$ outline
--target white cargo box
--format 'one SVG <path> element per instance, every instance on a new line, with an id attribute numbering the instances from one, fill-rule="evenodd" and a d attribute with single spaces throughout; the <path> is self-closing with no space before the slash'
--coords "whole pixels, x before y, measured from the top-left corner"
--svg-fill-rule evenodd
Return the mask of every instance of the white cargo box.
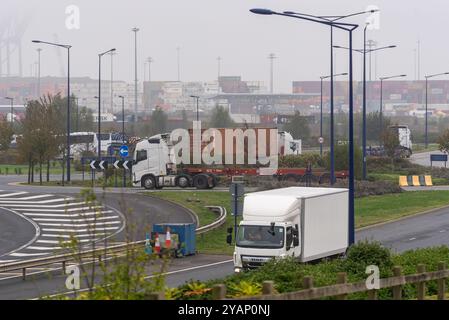
<path id="1" fill-rule="evenodd" d="M 265 223 L 278 222 L 276 223 L 290 222 L 294 225 L 298 224 L 300 232 L 299 238 L 301 250 L 300 261 L 305 262 L 346 252 L 348 245 L 348 189 L 332 188 L 316 188 L 293 187 L 252 193 L 245 195 L 243 215 L 243 220 Z"/>

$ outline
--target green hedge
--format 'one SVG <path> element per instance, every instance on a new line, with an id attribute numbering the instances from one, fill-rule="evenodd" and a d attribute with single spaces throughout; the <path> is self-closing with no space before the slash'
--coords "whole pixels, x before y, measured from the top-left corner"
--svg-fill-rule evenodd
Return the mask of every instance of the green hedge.
<path id="1" fill-rule="evenodd" d="M 180 299 L 211 299 L 211 289 L 214 284 L 223 283 L 229 288 L 227 297 L 235 297 L 247 292 L 258 292 L 263 281 L 270 280 L 274 281 L 276 291 L 282 293 L 303 290 L 303 280 L 305 276 L 312 276 L 316 287 L 336 284 L 338 272 L 346 272 L 348 276 L 348 282 L 352 283 L 366 280 L 368 275 L 364 273 L 368 265 L 375 265 L 379 267 L 381 278 L 393 276 L 393 266 L 401 266 L 404 274 L 412 274 L 417 272 L 417 265 L 422 263 L 426 265 L 428 271 L 436 271 L 439 262 L 444 261 L 449 267 L 449 247 L 445 246 L 408 251 L 401 254 L 392 254 L 389 249 L 382 247 L 379 243 L 362 241 L 350 248 L 346 258 L 327 260 L 314 264 L 301 264 L 289 259 L 273 261 L 255 270 L 229 276 L 225 278 L 203 283 L 197 282 L 189 282 L 171 291 L 169 298 Z M 403 295 L 403 299 L 416 299 L 416 287 L 412 285 L 405 285 Z M 427 285 L 427 295 L 434 295 L 438 292 L 436 283 L 430 281 Z M 381 289 L 379 293 L 379 299 L 392 299 L 391 289 Z M 348 299 L 367 299 L 367 293 L 351 294 Z"/>

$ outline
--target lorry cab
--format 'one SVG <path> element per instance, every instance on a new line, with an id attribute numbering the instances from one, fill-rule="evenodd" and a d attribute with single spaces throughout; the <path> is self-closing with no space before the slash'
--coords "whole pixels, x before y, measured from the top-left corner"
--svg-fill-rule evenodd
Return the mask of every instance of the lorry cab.
<path id="1" fill-rule="evenodd" d="M 259 221 L 245 221 L 240 224 L 237 235 L 234 256 L 234 263 L 236 266 L 235 271 L 240 273 L 241 269 L 246 270 L 256 268 L 274 258 L 296 257 L 300 256 L 299 233 L 298 227 L 289 222 L 280 222 L 262 223 Z"/>
<path id="2" fill-rule="evenodd" d="M 174 163 L 173 156 L 171 149 L 162 135 L 157 135 L 147 139 L 143 139 L 136 144 L 133 157 L 134 162 L 133 167 L 133 186 L 143 186 L 148 189 L 153 189 L 156 185 L 156 177 L 169 175 L 175 173 L 176 167 Z"/>
<path id="3" fill-rule="evenodd" d="M 238 272 L 259 267 L 270 260 L 291 257 L 300 262 L 307 262 L 344 254 L 348 246 L 348 190 L 340 188 L 314 188 L 292 187 L 251 193 L 245 195 L 243 210 L 243 219 L 240 223 L 235 241 L 234 262 L 234 270 Z"/>

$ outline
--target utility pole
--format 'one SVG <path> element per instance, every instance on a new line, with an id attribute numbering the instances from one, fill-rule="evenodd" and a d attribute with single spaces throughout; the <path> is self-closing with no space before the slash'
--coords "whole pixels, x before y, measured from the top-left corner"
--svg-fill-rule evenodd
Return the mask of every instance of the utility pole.
<path id="1" fill-rule="evenodd" d="M 137 33 L 139 30 L 140 29 L 136 27 L 131 30 L 134 32 L 135 36 L 135 87 L 134 107 L 134 122 L 137 122 L 137 115 L 138 109 L 137 111 L 138 105 L 138 79 L 137 60 Z"/>
<path id="2" fill-rule="evenodd" d="M 273 83 L 274 79 L 273 72 L 273 60 L 277 58 L 274 53 L 271 53 L 268 57 L 268 58 L 270 61 L 270 93 L 273 94 L 274 92 L 274 88 Z"/>
<path id="3" fill-rule="evenodd" d="M 417 45 L 417 68 L 418 80 L 422 79 L 421 78 L 421 73 L 420 75 L 421 68 L 419 67 L 421 67 L 420 63 L 421 55 L 420 48 L 421 50 L 420 40 L 418 40 Z"/>
<path id="4" fill-rule="evenodd" d="M 115 51 L 111 51 L 110 53 L 111 59 L 111 75 L 110 92 L 110 112 L 113 113 L 114 113 L 114 101 L 113 97 L 114 93 L 113 83 L 114 79 L 113 68 L 113 57 L 116 53 Z"/>
<path id="5" fill-rule="evenodd" d="M 177 52 L 177 80 L 178 82 L 182 81 L 180 79 L 180 47 L 178 47 L 176 48 Z"/>
<path id="6" fill-rule="evenodd" d="M 219 81 L 221 74 L 221 63 L 222 59 L 219 55 L 219 57 L 217 57 L 218 67 L 218 74 L 217 81 Z"/>
<path id="7" fill-rule="evenodd" d="M 154 60 L 150 57 L 147 58 L 148 66 L 148 99 L 149 113 L 151 113 L 151 102 L 152 98 L 151 95 L 151 64 Z"/>
<path id="8" fill-rule="evenodd" d="M 37 87 L 37 98 L 39 98 L 41 94 L 41 53 L 42 49 L 41 48 L 37 48 L 39 49 L 36 49 L 38 54 L 38 65 L 37 76 L 38 80 Z"/>

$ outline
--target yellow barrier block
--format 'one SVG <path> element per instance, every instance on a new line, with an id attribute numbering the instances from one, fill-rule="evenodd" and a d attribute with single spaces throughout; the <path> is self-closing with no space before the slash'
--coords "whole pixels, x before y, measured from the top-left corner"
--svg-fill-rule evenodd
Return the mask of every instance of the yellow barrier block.
<path id="1" fill-rule="evenodd" d="M 399 186 L 404 187 L 408 186 L 407 177 L 408 176 L 399 176 Z"/>
<path id="2" fill-rule="evenodd" d="M 412 176 L 412 180 L 413 186 L 421 186 L 419 179 L 419 176 Z"/>
<path id="3" fill-rule="evenodd" d="M 428 175 L 426 175 L 425 178 L 425 182 L 426 186 L 433 186 L 432 177 Z"/>

